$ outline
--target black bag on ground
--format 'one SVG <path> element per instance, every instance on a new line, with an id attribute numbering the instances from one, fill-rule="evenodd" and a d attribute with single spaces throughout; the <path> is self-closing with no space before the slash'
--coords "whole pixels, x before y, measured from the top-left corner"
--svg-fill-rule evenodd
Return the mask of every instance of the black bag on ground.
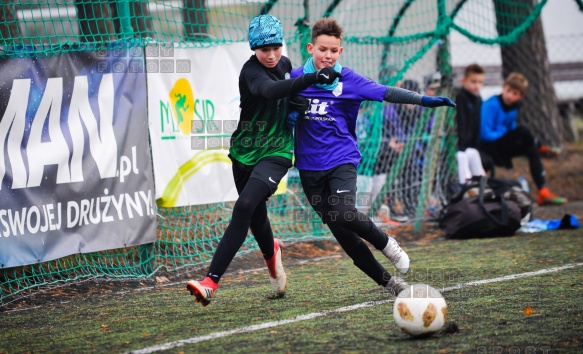
<path id="1" fill-rule="evenodd" d="M 481 177 L 474 177 L 471 182 L 462 186 L 458 192 L 451 199 L 439 221 L 439 227 L 443 229 L 447 238 L 458 239 L 512 236 L 520 228 L 522 219 L 521 210 L 516 197 L 517 192 L 512 192 L 513 186 L 507 181 L 493 178 Z M 525 207 L 525 211 L 530 218 L 530 209 Z M 528 204 L 529 199 L 523 203 Z"/>

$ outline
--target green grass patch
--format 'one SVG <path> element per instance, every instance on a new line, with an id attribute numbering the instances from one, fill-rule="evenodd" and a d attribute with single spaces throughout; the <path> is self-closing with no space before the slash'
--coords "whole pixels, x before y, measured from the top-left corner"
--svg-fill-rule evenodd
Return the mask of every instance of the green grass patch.
<path id="1" fill-rule="evenodd" d="M 0 353 L 49 352 L 79 353 L 124 352 L 175 341 L 275 321 L 279 321 L 315 312 L 327 311 L 365 302 L 393 299 L 361 273 L 346 256 L 290 266 L 286 270 L 289 276 L 288 293 L 283 299 L 272 299 L 267 272 L 225 275 L 213 303 L 204 308 L 195 303 L 182 284 L 141 291 L 131 290 L 124 293 L 105 293 L 61 304 L 3 313 L 0 325 Z M 458 331 L 442 332 L 428 339 L 410 339 L 395 326 L 392 315 L 392 302 L 345 312 L 335 312 L 321 317 L 177 347 L 168 352 L 392 352 L 428 351 L 433 352 L 522 352 L 544 352 L 548 347 L 554 352 L 574 352 L 581 348 L 580 335 L 583 329 L 582 266 L 562 271 L 469 287 L 444 293 L 449 309 L 447 328 L 457 326 Z M 517 235 L 511 238 L 452 241 L 438 239 L 426 245 L 406 249 L 411 257 L 413 269 L 406 279 L 409 283 L 427 283 L 437 288 L 583 262 L 583 233 L 579 230 Z M 393 273 L 393 267 L 376 252 L 379 259 Z M 532 313 L 524 312 L 530 306 Z"/>

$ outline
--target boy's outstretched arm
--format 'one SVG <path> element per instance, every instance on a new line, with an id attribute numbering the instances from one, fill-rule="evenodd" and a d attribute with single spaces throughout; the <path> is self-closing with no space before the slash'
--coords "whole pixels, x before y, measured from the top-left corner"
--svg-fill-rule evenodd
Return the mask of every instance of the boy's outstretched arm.
<path id="1" fill-rule="evenodd" d="M 258 92 L 260 95 L 269 99 L 275 99 L 282 98 L 289 95 L 293 95 L 313 84 L 330 84 L 335 81 L 335 79 L 343 76 L 330 67 L 325 67 L 317 72 L 305 74 L 299 77 L 291 79 L 275 81 L 270 79 L 264 79 L 258 87 Z"/>
<path id="2" fill-rule="evenodd" d="M 425 107 L 429 107 L 432 108 L 441 106 L 445 106 L 456 107 L 456 104 L 450 99 L 446 97 L 440 96 L 425 96 L 412 91 L 396 87 L 388 86 L 384 96 L 384 101 L 395 103 L 404 103 L 421 105 Z"/>

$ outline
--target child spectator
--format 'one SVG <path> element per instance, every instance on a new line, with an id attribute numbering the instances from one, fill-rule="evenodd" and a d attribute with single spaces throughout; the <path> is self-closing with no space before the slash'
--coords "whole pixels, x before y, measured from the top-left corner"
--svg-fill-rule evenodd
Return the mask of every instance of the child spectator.
<path id="1" fill-rule="evenodd" d="M 479 64 L 469 64 L 464 71 L 464 75 L 461 80 L 462 87 L 456 96 L 456 120 L 458 143 L 456 155 L 458 166 L 458 173 L 459 181 L 462 185 L 473 176 L 479 176 L 487 174 L 483 165 L 485 161 L 487 169 L 493 171 L 493 166 L 489 157 L 477 151 L 480 131 L 480 112 L 482 104 L 482 99 L 480 95 L 480 91 L 484 83 L 484 70 Z"/>
<path id="2" fill-rule="evenodd" d="M 566 203 L 566 199 L 551 193 L 547 187 L 545 178 L 546 174 L 541 159 L 539 151 L 540 147 L 536 139 L 527 127 L 517 125 L 516 118 L 526 91 L 528 87 L 528 82 L 524 75 L 517 73 L 511 73 L 504 82 L 502 94 L 490 98 L 483 103 L 481 110 L 481 118 L 479 148 L 492 157 L 495 165 L 512 168 L 512 158 L 519 156 L 524 156 L 528 158 L 531 175 L 538 190 L 537 204 L 542 205 L 554 204 L 558 205 Z"/>
<path id="3" fill-rule="evenodd" d="M 382 121 L 380 139 L 380 144 L 377 157 L 374 162 L 372 178 L 368 179 L 366 187 L 370 197 L 366 199 L 366 203 L 358 206 L 360 211 L 366 214 L 376 200 L 384 186 L 388 176 L 390 169 L 403 149 L 416 120 L 420 117 L 422 111 L 422 107 L 414 104 L 404 104 L 388 103 L 383 106 L 382 113 Z M 419 85 L 415 80 L 406 80 L 398 82 L 395 86 L 414 92 L 420 93 Z M 369 114 L 368 109 L 363 109 L 357 120 L 357 137 L 360 141 L 359 129 L 362 130 L 363 122 L 369 119 Z M 383 222 L 391 224 L 388 214 L 383 213 L 376 214 Z M 369 106 L 372 101 L 364 101 L 361 108 Z M 382 203 L 386 203 L 389 197 L 386 194 L 382 199 Z"/>
<path id="4" fill-rule="evenodd" d="M 383 143 L 387 145 L 381 148 L 375 169 L 375 174 L 379 176 L 375 183 L 382 182 L 373 188 L 373 201 L 384 185 L 390 170 L 414 132 L 415 123 L 420 119 L 424 109 L 421 105 L 388 103 L 383 110 Z M 380 213 L 379 217 L 389 224 L 393 221 L 404 222 L 408 220 L 403 203 L 411 202 L 416 199 L 418 192 L 416 176 L 421 174 L 418 162 L 423 156 L 424 146 L 420 143 L 416 143 L 413 150 L 401 166 L 402 171 L 407 171 L 400 174 L 393 186 L 397 186 L 402 191 L 397 193 L 390 191 L 383 203 L 388 203 L 389 215 L 388 221 L 385 214 Z M 402 88 L 420 94 L 420 85 L 416 80 L 405 79 L 398 86 Z"/>

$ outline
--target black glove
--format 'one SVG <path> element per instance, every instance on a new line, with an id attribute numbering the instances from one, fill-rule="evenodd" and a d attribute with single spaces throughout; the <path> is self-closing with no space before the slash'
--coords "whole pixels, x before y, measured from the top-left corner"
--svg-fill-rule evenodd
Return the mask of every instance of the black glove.
<path id="1" fill-rule="evenodd" d="M 326 84 L 328 85 L 333 83 L 337 78 L 341 78 L 342 76 L 341 74 L 335 71 L 333 67 L 325 67 L 317 71 L 316 76 L 316 82 L 319 84 Z"/>
<path id="2" fill-rule="evenodd" d="M 297 120 L 300 115 L 304 115 L 309 108 L 310 101 L 304 97 L 299 95 L 295 95 L 290 98 L 289 103 L 289 108 L 290 112 L 287 119 L 287 126 L 291 129 L 293 129 Z"/>
<path id="3" fill-rule="evenodd" d="M 303 114 L 309 109 L 310 101 L 306 98 L 300 95 L 293 95 L 289 100 L 289 110 L 291 111 L 295 111 L 299 112 Z"/>
<path id="4" fill-rule="evenodd" d="M 456 104 L 450 99 L 446 97 L 438 96 L 423 96 L 421 100 L 421 105 L 425 107 L 433 108 L 437 107 L 444 106 L 456 107 Z"/>

